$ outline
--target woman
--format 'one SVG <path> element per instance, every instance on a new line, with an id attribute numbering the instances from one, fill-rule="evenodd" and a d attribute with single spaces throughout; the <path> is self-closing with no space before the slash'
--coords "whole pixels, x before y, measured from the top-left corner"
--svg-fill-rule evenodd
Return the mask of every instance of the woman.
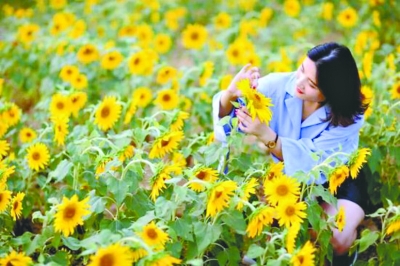
<path id="1" fill-rule="evenodd" d="M 268 148 L 274 159 L 284 162 L 286 175 L 291 175 L 298 171 L 308 172 L 317 164 L 323 161 L 330 154 L 339 150 L 346 153 L 351 153 L 358 148 L 359 131 L 363 123 L 363 114 L 367 106 L 362 103 L 363 99 L 360 89 L 360 79 L 355 61 L 349 49 L 336 43 L 326 43 L 312 48 L 296 72 L 288 73 L 273 73 L 261 78 L 258 68 L 247 65 L 237 74 L 227 89 L 215 95 L 213 101 L 214 123 L 215 138 L 224 143 L 231 127 L 222 127 L 217 125 L 218 120 L 226 115 L 237 116 L 239 121 L 239 129 L 245 133 L 253 135 Z M 332 206 L 326 203 L 321 204 L 328 215 L 335 215 L 342 205 L 345 209 L 346 217 L 352 217 L 346 220 L 344 231 L 333 230 L 333 237 L 331 241 L 336 255 L 345 254 L 357 236 L 357 228 L 364 217 L 362 200 L 357 186 L 351 183 L 352 179 L 348 178 L 346 182 L 351 182 L 339 188 L 337 206 Z M 271 99 L 274 105 L 272 108 L 273 116 L 269 126 L 256 119 L 253 121 L 244 106 L 235 110 L 230 101 L 235 101 L 242 95 L 236 86 L 236 82 L 244 78 L 250 79 L 252 86 Z M 314 181 L 319 184 L 327 183 L 326 177 L 321 175 L 320 179 Z M 315 155 L 319 156 L 319 161 L 315 161 Z"/>

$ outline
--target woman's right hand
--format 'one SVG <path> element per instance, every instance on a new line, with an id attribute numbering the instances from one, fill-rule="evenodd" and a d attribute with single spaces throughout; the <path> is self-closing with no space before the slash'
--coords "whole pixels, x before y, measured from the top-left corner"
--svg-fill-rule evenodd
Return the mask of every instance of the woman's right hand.
<path id="1" fill-rule="evenodd" d="M 227 92 L 235 99 L 241 96 L 241 92 L 240 91 L 237 87 L 237 82 L 241 80 L 246 78 L 250 80 L 250 83 L 253 89 L 256 89 L 258 85 L 258 80 L 260 77 L 260 71 L 258 67 L 254 67 L 253 68 L 251 64 L 246 64 L 235 76 L 231 82 L 227 89 Z"/>

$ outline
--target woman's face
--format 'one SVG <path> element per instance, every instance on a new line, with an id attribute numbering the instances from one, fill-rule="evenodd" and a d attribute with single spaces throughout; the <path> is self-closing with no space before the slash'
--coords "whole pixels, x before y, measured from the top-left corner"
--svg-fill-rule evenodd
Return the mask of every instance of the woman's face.
<path id="1" fill-rule="evenodd" d="M 316 74 L 317 72 L 315 63 L 310 59 L 307 56 L 297 70 L 296 75 L 297 80 L 296 83 L 295 93 L 297 97 L 305 101 L 314 102 L 320 103 L 325 101 L 325 98 L 319 89 L 316 79 Z"/>

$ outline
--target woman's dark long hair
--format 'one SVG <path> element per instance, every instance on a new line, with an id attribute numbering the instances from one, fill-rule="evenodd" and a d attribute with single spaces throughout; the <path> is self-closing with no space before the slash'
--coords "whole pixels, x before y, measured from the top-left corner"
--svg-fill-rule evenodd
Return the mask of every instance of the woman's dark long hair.
<path id="1" fill-rule="evenodd" d="M 363 104 L 364 97 L 361 92 L 361 84 L 357 67 L 354 59 L 349 49 L 345 46 L 332 42 L 316 46 L 308 51 L 307 55 L 316 65 L 317 72 L 316 76 L 318 87 L 326 99 L 326 103 L 330 104 L 331 112 L 326 121 L 330 121 L 335 126 L 347 126 L 352 124 L 364 113 L 369 104 Z"/>

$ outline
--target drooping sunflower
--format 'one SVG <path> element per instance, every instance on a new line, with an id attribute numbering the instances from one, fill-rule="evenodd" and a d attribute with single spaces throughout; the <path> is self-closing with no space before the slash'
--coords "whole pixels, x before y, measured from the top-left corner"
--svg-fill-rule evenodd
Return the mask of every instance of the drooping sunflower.
<path id="1" fill-rule="evenodd" d="M 97 60 L 98 60 L 99 56 L 99 52 L 97 48 L 94 45 L 90 44 L 86 44 L 79 49 L 77 55 L 78 61 L 84 64 L 88 64 Z"/>
<path id="2" fill-rule="evenodd" d="M 187 27 L 183 30 L 182 37 L 182 42 L 184 47 L 188 49 L 193 49 L 198 50 L 202 48 L 206 42 L 207 41 L 208 33 L 206 27 L 202 25 L 198 24 L 190 24 L 186 26 Z"/>
<path id="3" fill-rule="evenodd" d="M 250 178 L 250 180 L 244 184 L 240 190 L 239 195 L 240 193 L 240 200 L 237 205 L 236 208 L 236 209 L 240 211 L 243 209 L 243 205 L 244 205 L 243 201 L 246 202 L 249 200 L 250 196 L 255 194 L 256 192 L 256 188 L 258 185 L 258 183 L 256 179 L 254 178 Z"/>
<path id="4" fill-rule="evenodd" d="M 295 249 L 295 244 L 296 238 L 300 230 L 300 224 L 298 223 L 294 223 L 293 225 L 289 227 L 288 232 L 286 236 L 286 248 L 288 253 L 292 254 Z"/>
<path id="5" fill-rule="evenodd" d="M 41 169 L 43 169 L 48 165 L 50 157 L 49 151 L 46 145 L 42 143 L 38 143 L 31 145 L 27 150 L 27 155 L 26 157 L 28 161 L 28 164 L 29 168 L 34 169 L 32 170 L 38 171 Z"/>
<path id="6" fill-rule="evenodd" d="M 171 89 L 165 89 L 158 92 L 157 97 L 154 102 L 156 104 L 163 110 L 171 110 L 177 107 L 179 103 L 179 98 L 177 92 Z"/>
<path id="7" fill-rule="evenodd" d="M 55 117 L 52 117 L 52 121 L 54 126 L 54 141 L 56 141 L 58 146 L 64 146 L 65 144 L 65 139 L 69 132 L 68 129 L 69 118 L 65 116 L 59 116 Z"/>
<path id="8" fill-rule="evenodd" d="M 0 140 L 0 160 L 7 155 L 8 151 L 9 151 L 10 147 L 9 143 L 5 140 Z"/>
<path id="9" fill-rule="evenodd" d="M 251 88 L 249 79 L 243 79 L 237 82 L 237 87 L 242 93 L 247 102 L 246 106 L 253 120 L 258 117 L 261 122 L 268 124 L 272 117 L 272 113 L 269 107 L 273 106 L 271 99 L 264 96 L 263 94 L 256 90 Z"/>
<path id="10" fill-rule="evenodd" d="M 206 145 L 212 145 L 210 144 L 214 143 L 215 139 L 215 135 L 214 132 L 213 132 L 209 133 L 209 134 L 206 141 Z"/>
<path id="11" fill-rule="evenodd" d="M 71 111 L 74 117 L 77 117 L 79 112 L 85 105 L 87 101 L 87 94 L 84 92 L 74 92 L 69 96 L 70 104 Z"/>
<path id="12" fill-rule="evenodd" d="M 400 216 L 396 217 L 390 220 L 390 224 L 389 222 L 387 229 L 386 230 L 386 234 L 389 235 L 394 233 L 400 231 Z"/>
<path id="13" fill-rule="evenodd" d="M 198 169 L 194 171 L 193 176 L 190 180 L 197 180 L 197 179 L 202 181 L 211 183 L 215 182 L 218 178 L 218 171 L 214 169 L 207 167 L 199 167 Z M 203 184 L 199 183 L 192 183 L 188 185 L 191 189 L 197 192 L 200 192 L 205 190 L 205 186 Z"/>
<path id="14" fill-rule="evenodd" d="M 174 152 L 172 156 L 172 160 L 173 164 L 181 168 L 181 169 L 185 168 L 187 164 L 186 159 L 183 154 L 178 152 Z"/>
<path id="15" fill-rule="evenodd" d="M 208 196 L 206 215 L 208 217 L 213 217 L 215 216 L 225 208 L 229 206 L 229 203 L 232 196 L 233 196 L 237 186 L 236 182 L 235 182 L 231 180 L 227 180 L 229 181 L 224 181 L 217 184 L 209 191 Z"/>
<path id="16" fill-rule="evenodd" d="M 314 266 L 315 264 L 314 260 L 315 256 L 314 254 L 316 251 L 315 247 L 314 247 L 310 241 L 307 241 L 305 245 L 302 247 L 300 251 L 291 258 L 291 262 L 293 266 Z"/>
<path id="17" fill-rule="evenodd" d="M 114 126 L 114 125 L 117 121 L 119 119 L 122 107 L 121 106 L 117 101 L 117 98 L 114 96 L 106 96 L 100 104 L 96 110 L 94 123 L 99 126 L 100 130 L 106 131 Z"/>
<path id="18" fill-rule="evenodd" d="M 10 127 L 16 125 L 20 120 L 22 111 L 21 110 L 15 103 L 11 103 L 10 105 L 9 103 L 8 109 L 2 113 L 3 118 L 2 116 L 4 122 Z"/>
<path id="19" fill-rule="evenodd" d="M 105 266 L 103 265 L 112 266 L 131 266 L 133 262 L 133 257 L 129 247 L 120 245 L 121 244 L 117 243 L 104 248 L 99 248 L 95 255 L 90 256 L 90 262 L 87 266 Z"/>
<path id="20" fill-rule="evenodd" d="M 135 147 L 132 145 L 128 145 L 123 151 L 120 155 L 119 158 L 120 161 L 123 162 L 128 159 L 132 157 L 133 157 L 134 153 L 134 151 Z"/>
<path id="21" fill-rule="evenodd" d="M 329 189 L 331 193 L 333 195 L 337 193 L 337 188 L 341 186 L 341 184 L 345 181 L 349 174 L 349 169 L 345 164 L 334 169 L 330 175 L 329 176 Z"/>
<path id="22" fill-rule="evenodd" d="M 103 69 L 112 70 L 117 68 L 121 63 L 123 59 L 123 58 L 122 54 L 118 51 L 111 51 L 103 56 L 101 60 L 101 66 Z"/>
<path id="23" fill-rule="evenodd" d="M 158 53 L 163 54 L 167 53 L 171 48 L 172 44 L 172 40 L 170 36 L 167 34 L 160 33 L 162 34 L 157 34 L 154 39 L 154 48 Z"/>
<path id="24" fill-rule="evenodd" d="M 59 75 L 62 80 L 66 82 L 70 82 L 74 79 L 79 75 L 79 69 L 77 66 L 71 65 L 64 65 L 61 70 Z"/>
<path id="25" fill-rule="evenodd" d="M 177 69 L 171 66 L 165 66 L 161 68 L 160 68 L 157 74 L 156 82 L 162 85 L 167 83 L 176 77 L 177 73 L 178 73 Z"/>
<path id="26" fill-rule="evenodd" d="M 88 80 L 85 74 L 81 73 L 80 74 L 73 78 L 70 82 L 72 87 L 78 90 L 81 90 L 87 88 L 88 84 Z"/>
<path id="27" fill-rule="evenodd" d="M 341 11 L 338 16 L 337 19 L 340 24 L 341 25 L 346 28 L 350 28 L 355 26 L 357 22 L 358 18 L 357 12 L 354 8 L 350 7 L 347 7 L 347 8 Z"/>
<path id="28" fill-rule="evenodd" d="M 148 255 L 148 252 L 143 248 L 138 248 L 132 251 L 133 263 L 137 262 L 139 260 L 144 257 Z"/>
<path id="29" fill-rule="evenodd" d="M 5 266 L 13 265 L 18 266 L 27 266 L 32 264 L 32 259 L 24 254 L 23 252 L 21 253 L 17 253 L 17 252 L 13 250 L 12 252 L 5 257 L 4 258 L 0 258 L 0 265 Z"/>
<path id="30" fill-rule="evenodd" d="M 151 266 L 172 266 L 175 264 L 181 264 L 181 260 L 176 258 L 165 252 L 163 252 L 157 254 L 151 258 L 148 265 Z"/>
<path id="31" fill-rule="evenodd" d="M 346 219 L 345 210 L 343 206 L 341 206 L 336 216 L 336 224 L 339 232 L 342 232 L 344 228 L 346 223 Z"/>
<path id="32" fill-rule="evenodd" d="M 145 226 L 144 225 L 143 231 L 139 233 L 139 235 L 147 245 L 157 250 L 160 250 L 164 248 L 167 241 L 168 241 L 169 237 L 167 233 L 162 230 L 158 227 L 157 226 L 154 221 L 153 221 Z"/>
<path id="33" fill-rule="evenodd" d="M 203 65 L 203 70 L 201 75 L 200 76 L 199 81 L 199 85 L 201 86 L 205 86 L 208 80 L 212 75 L 214 71 L 214 63 L 210 61 L 206 61 Z"/>
<path id="34" fill-rule="evenodd" d="M 371 155 L 371 149 L 367 148 L 361 148 L 352 154 L 349 160 L 348 165 L 350 172 L 351 177 L 354 179 L 357 177 L 360 170 L 362 166 L 367 160 L 366 160 L 368 155 Z"/>
<path id="35" fill-rule="evenodd" d="M 306 210 L 307 206 L 305 202 L 296 202 L 298 203 L 291 201 L 284 201 L 279 203 L 279 204 L 276 208 L 277 213 L 277 217 L 279 220 L 279 224 L 280 226 L 285 225 L 286 227 L 290 227 L 292 225 L 296 223 L 301 223 L 306 216 L 306 213 L 303 211 Z"/>
<path id="36" fill-rule="evenodd" d="M 148 106 L 152 99 L 152 90 L 146 87 L 140 87 L 136 89 L 135 89 L 133 93 L 132 94 L 132 102 L 133 102 L 139 107 L 144 108 Z"/>
<path id="37" fill-rule="evenodd" d="M 55 215 L 54 226 L 56 232 L 60 232 L 64 234 L 64 236 L 68 236 L 74 233 L 74 229 L 79 225 L 83 225 L 84 221 L 83 222 L 83 217 L 91 213 L 90 209 L 90 205 L 88 203 L 89 197 L 86 198 L 79 202 L 78 196 L 74 195 L 70 199 L 63 197 L 62 203 L 57 205 L 57 211 Z"/>
<path id="38" fill-rule="evenodd" d="M 249 216 L 249 222 L 246 229 L 247 235 L 251 238 L 253 238 L 261 234 L 263 230 L 264 226 L 268 225 L 272 223 L 275 216 L 275 210 L 273 207 L 267 206 L 262 206 L 258 208 Z"/>
<path id="39" fill-rule="evenodd" d="M 159 169 L 157 173 L 151 178 L 151 185 L 152 187 L 150 196 L 154 202 L 156 200 L 160 193 L 166 186 L 165 181 L 171 179 L 172 172 L 173 173 L 177 174 L 177 175 L 182 173 L 182 168 L 176 165 L 164 165 L 163 167 Z"/>
<path id="40" fill-rule="evenodd" d="M 15 172 L 15 167 L 14 165 L 10 166 L 8 166 L 6 162 L 1 160 L 0 161 L 0 190 L 4 190 L 6 186 L 7 179 Z"/>
<path id="41" fill-rule="evenodd" d="M 290 177 L 285 175 L 281 175 L 281 176 L 271 180 L 264 183 L 264 193 L 269 203 L 274 206 L 278 205 L 278 203 L 286 200 L 295 201 L 297 200 L 300 192 L 300 183 L 296 181 L 296 179 Z"/>
<path id="42" fill-rule="evenodd" d="M 7 190 L 3 190 L 0 186 L 0 213 L 4 212 L 7 208 L 10 202 L 11 198 L 11 191 Z"/>
<path id="43" fill-rule="evenodd" d="M 174 116 L 172 123 L 171 121 L 170 130 L 173 131 L 177 131 L 182 130 L 184 124 L 184 120 L 188 119 L 190 116 L 190 114 L 186 112 L 180 111 Z"/>
<path id="44" fill-rule="evenodd" d="M 264 178 L 264 182 L 270 181 L 283 175 L 284 164 L 283 162 L 279 162 L 277 163 L 271 163 L 265 174 Z"/>
<path id="45" fill-rule="evenodd" d="M 8 131 L 9 125 L 5 123 L 0 123 L 0 138 L 2 138 L 6 133 Z M 0 113 L 0 119 L 3 119 L 2 117 L 3 117 L 2 113 Z M 5 120 L 1 120 L 3 121 Z"/>
<path id="46" fill-rule="evenodd" d="M 21 129 L 19 133 L 19 138 L 22 143 L 28 143 L 33 141 L 37 136 L 36 132 L 32 129 L 28 127 L 25 127 Z"/>
<path id="47" fill-rule="evenodd" d="M 50 114 L 52 117 L 59 116 L 65 116 L 69 117 L 71 112 L 71 104 L 69 100 L 68 96 L 59 93 L 55 93 L 57 94 L 53 95 L 51 100 L 50 107 Z"/>
<path id="48" fill-rule="evenodd" d="M 177 149 L 179 144 L 184 138 L 184 133 L 181 131 L 175 131 L 171 132 L 168 132 L 165 134 L 159 137 L 155 140 L 151 149 L 149 153 L 149 157 L 150 159 L 157 158 L 161 158 Z"/>
<path id="49" fill-rule="evenodd" d="M 23 207 L 22 206 L 22 202 L 25 196 L 25 193 L 21 192 L 18 192 L 17 195 L 12 198 L 11 203 L 11 209 L 10 213 L 13 218 L 14 222 L 15 221 L 21 216 Z"/>

